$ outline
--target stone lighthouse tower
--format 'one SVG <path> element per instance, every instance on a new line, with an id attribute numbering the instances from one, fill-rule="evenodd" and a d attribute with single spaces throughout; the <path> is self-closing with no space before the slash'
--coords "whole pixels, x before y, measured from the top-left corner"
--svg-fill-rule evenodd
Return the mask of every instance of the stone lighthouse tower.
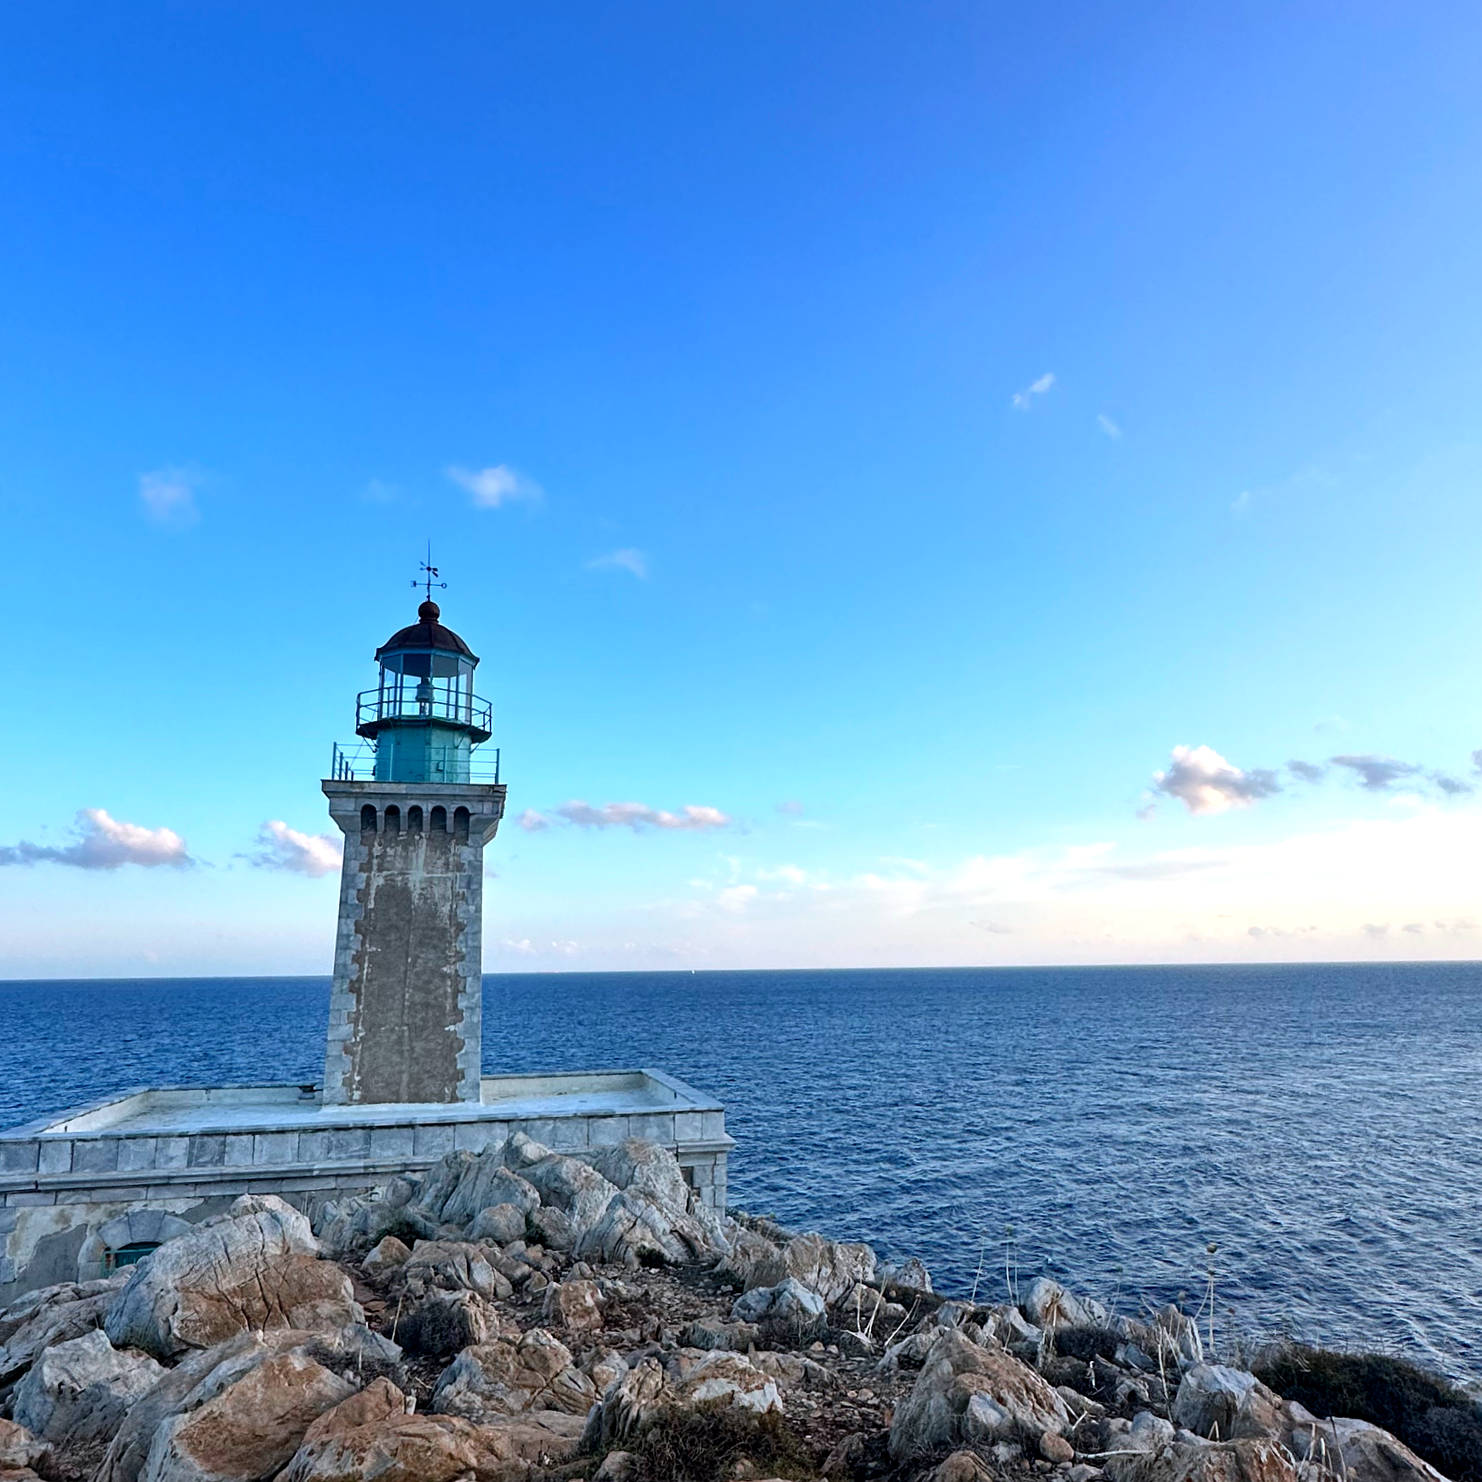
<path id="1" fill-rule="evenodd" d="M 480 1101 L 482 850 L 497 831 L 506 792 L 498 780 L 497 751 L 491 768 L 476 751 L 491 735 L 491 707 L 473 694 L 473 674 L 479 661 L 460 637 L 442 624 L 429 587 L 416 623 L 395 633 L 376 653 L 380 684 L 358 697 L 356 730 L 374 749 L 373 775 L 361 779 L 336 749 L 335 776 L 323 782 L 332 818 L 346 836 L 323 1092 L 323 1104 L 476 1102 Z"/>

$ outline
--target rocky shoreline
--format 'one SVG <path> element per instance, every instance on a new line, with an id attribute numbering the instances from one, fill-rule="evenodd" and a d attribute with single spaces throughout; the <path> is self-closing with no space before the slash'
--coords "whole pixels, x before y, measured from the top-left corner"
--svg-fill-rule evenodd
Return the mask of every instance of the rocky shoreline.
<path id="1" fill-rule="evenodd" d="M 980 1482 L 990 1476 L 1128 1482 L 1435 1482 L 1448 1476 L 1368 1417 L 1315 1411 L 1205 1352 L 1194 1320 L 1176 1307 L 1128 1317 L 1041 1277 L 1014 1303 L 991 1305 L 941 1297 L 920 1262 L 887 1269 L 868 1246 L 785 1232 L 764 1219 L 719 1218 L 696 1200 L 668 1150 L 635 1139 L 576 1159 L 518 1137 L 482 1153 L 451 1153 L 423 1176 L 401 1175 L 373 1194 L 298 1211 L 272 1196 L 249 1195 L 107 1280 L 34 1291 L 0 1312 L 0 1482 L 524 1482 L 663 1482 L 826 1477 L 838 1482 Z M 1401 1429 L 1415 1410 L 1421 1449 L 1451 1459 L 1450 1482 L 1482 1479 L 1482 1422 L 1467 1396 L 1420 1375 L 1392 1424 Z M 1317 1369 L 1290 1350 L 1267 1358 L 1312 1400 Z"/>

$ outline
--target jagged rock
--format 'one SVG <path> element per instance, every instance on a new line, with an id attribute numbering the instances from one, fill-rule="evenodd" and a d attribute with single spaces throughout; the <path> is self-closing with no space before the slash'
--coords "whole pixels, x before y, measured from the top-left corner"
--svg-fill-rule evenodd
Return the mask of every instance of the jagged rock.
<path id="1" fill-rule="evenodd" d="M 732 1321 L 760 1325 L 766 1338 L 774 1342 L 807 1342 L 821 1335 L 826 1325 L 826 1311 L 823 1297 L 790 1277 L 772 1287 L 755 1287 L 742 1294 L 731 1307 Z"/>
<path id="2" fill-rule="evenodd" d="M 504 1338 L 463 1350 L 439 1378 L 431 1406 L 436 1413 L 457 1415 L 484 1423 L 493 1416 L 517 1414 L 532 1408 L 554 1410 L 585 1416 L 597 1397 L 594 1381 L 574 1367 L 571 1352 L 547 1330 L 536 1328 L 518 1338 Z"/>
<path id="3" fill-rule="evenodd" d="M 664 1371 L 657 1361 L 646 1357 L 609 1386 L 603 1394 L 601 1401 L 589 1414 L 582 1442 L 583 1451 L 596 1451 L 635 1436 L 656 1411 L 672 1400 L 672 1388 Z"/>
<path id="4" fill-rule="evenodd" d="M 946 1446 L 994 1442 L 1024 1433 L 1037 1436 L 1048 1430 L 1063 1434 L 1071 1420 L 1063 1400 L 1038 1373 L 1000 1349 L 981 1348 L 951 1329 L 938 1337 L 909 1396 L 897 1407 L 890 1434 L 890 1453 L 898 1461 L 935 1452 Z"/>
<path id="5" fill-rule="evenodd" d="M 526 1230 L 526 1211 L 516 1204 L 506 1201 L 485 1208 L 476 1215 L 469 1230 L 469 1238 L 474 1241 L 491 1241 L 504 1245 L 523 1237 Z"/>
<path id="6" fill-rule="evenodd" d="M 631 1137 L 621 1142 L 594 1150 L 590 1160 L 596 1171 L 619 1190 L 636 1190 L 663 1206 L 683 1211 L 689 1207 L 690 1192 L 676 1158 L 670 1150 L 650 1141 Z"/>
<path id="7" fill-rule="evenodd" d="M 541 1148 L 519 1133 L 507 1144 L 507 1162 L 513 1157 L 512 1167 L 539 1192 L 542 1204 L 560 1209 L 571 1217 L 578 1245 L 584 1233 L 595 1225 L 618 1192 L 615 1186 L 585 1162 Z M 544 1155 L 527 1162 L 528 1155 L 538 1151 Z"/>
<path id="8" fill-rule="evenodd" d="M 774 1380 L 738 1354 L 718 1351 L 702 1355 L 675 1384 L 653 1358 L 646 1358 L 607 1389 L 600 1404 L 590 1411 L 582 1443 L 586 1450 L 605 1448 L 637 1434 L 657 1411 L 668 1406 L 722 1405 L 760 1413 L 782 1407 Z"/>
<path id="9" fill-rule="evenodd" d="M 505 1147 L 499 1146 L 469 1156 L 455 1185 L 442 1204 L 440 1216 L 443 1223 L 467 1227 L 482 1210 L 506 1203 L 513 1203 L 527 1213 L 539 1204 L 539 1196 L 527 1181 L 507 1168 L 504 1161 Z"/>
<path id="10" fill-rule="evenodd" d="M 934 1293 L 931 1278 L 924 1263 L 918 1258 L 912 1257 L 890 1276 L 891 1283 L 896 1286 L 928 1294 Z"/>
<path id="11" fill-rule="evenodd" d="M 752 1365 L 787 1387 L 800 1385 L 811 1390 L 828 1390 L 837 1388 L 840 1383 L 833 1371 L 805 1356 L 794 1353 L 765 1351 L 747 1356 Z"/>
<path id="12" fill-rule="evenodd" d="M 923 1328 L 886 1348 L 876 1367 L 877 1372 L 889 1373 L 903 1367 L 910 1368 L 923 1366 L 942 1334 L 942 1330 L 931 1328 Z"/>
<path id="13" fill-rule="evenodd" d="M 1222 1440 L 1249 1438 L 1277 1439 L 1286 1421 L 1282 1400 L 1250 1373 L 1222 1365 L 1199 1364 L 1190 1368 L 1183 1376 L 1171 1408 L 1172 1422 L 1204 1438 Z"/>
<path id="14" fill-rule="evenodd" d="M 708 1351 L 721 1350 L 744 1353 L 761 1342 L 761 1328 L 755 1324 L 742 1322 L 721 1322 L 709 1317 L 690 1322 L 680 1333 L 679 1340 L 682 1346 Z"/>
<path id="15" fill-rule="evenodd" d="M 45 1349 L 73 1339 L 97 1328 L 128 1278 L 127 1273 L 107 1282 L 84 1284 L 61 1284 L 30 1295 L 6 1310 L 0 1330 L 5 1336 L 4 1346 L 0 1348 L 0 1385 L 10 1382 L 23 1373 Z"/>
<path id="16" fill-rule="evenodd" d="M 1088 1298 L 1077 1298 L 1052 1279 L 1044 1276 L 1035 1279 L 1023 1301 L 1023 1312 L 1036 1327 L 1105 1327 L 1108 1321 L 1108 1310 L 1100 1303 Z"/>
<path id="17" fill-rule="evenodd" d="M 826 1304 L 836 1303 L 858 1283 L 868 1284 L 874 1279 L 876 1260 L 873 1250 L 865 1244 L 832 1242 L 817 1234 L 806 1234 L 793 1238 L 772 1256 L 760 1256 L 752 1265 L 744 1284 L 747 1289 L 764 1286 L 774 1286 L 791 1277 L 821 1296 Z"/>
<path id="18" fill-rule="evenodd" d="M 156 1431 L 139 1482 L 255 1482 L 275 1476 L 295 1454 L 309 1425 L 324 1412 L 349 1397 L 354 1387 L 302 1353 L 290 1352 L 267 1357 L 231 1383 L 203 1396 L 199 1391 Z"/>
<path id="19" fill-rule="evenodd" d="M 397 1277 L 409 1293 L 419 1293 L 435 1289 L 452 1291 L 467 1290 L 489 1299 L 502 1299 L 511 1296 L 512 1284 L 492 1265 L 485 1247 L 469 1242 L 418 1240 L 408 1260 L 400 1267 Z"/>
<path id="20" fill-rule="evenodd" d="M 615 1194 L 597 1221 L 578 1234 L 575 1249 L 579 1257 L 609 1262 L 678 1264 L 698 1256 L 715 1254 L 718 1249 L 705 1225 L 681 1208 L 663 1205 L 636 1189 Z"/>
<path id="21" fill-rule="evenodd" d="M 731 1407 L 759 1413 L 781 1409 L 781 1401 L 773 1379 L 744 1356 L 726 1351 L 713 1351 L 702 1356 L 674 1388 L 674 1402 L 683 1405 L 696 1405 L 723 1401 Z"/>
<path id="22" fill-rule="evenodd" d="M 927 1482 L 988 1482 L 993 1476 L 992 1471 L 983 1458 L 973 1451 L 963 1449 L 954 1451 L 927 1475 Z"/>
<path id="23" fill-rule="evenodd" d="M 1175 1427 L 1171 1422 L 1148 1411 L 1143 1411 L 1134 1416 L 1126 1438 L 1128 1446 L 1138 1450 L 1154 1451 L 1174 1443 L 1175 1437 Z"/>
<path id="24" fill-rule="evenodd" d="M 1166 1356 L 1186 1365 L 1204 1363 L 1204 1353 L 1196 1321 L 1174 1304 L 1170 1304 L 1157 1313 L 1149 1332 L 1151 1341 L 1147 1351 L 1156 1355 L 1161 1347 Z"/>
<path id="25" fill-rule="evenodd" d="M 889 1340 L 908 1319 L 908 1310 L 899 1304 L 888 1300 L 876 1289 L 857 1281 L 834 1305 L 834 1323 L 839 1328 L 867 1334 L 883 1343 Z"/>
<path id="26" fill-rule="evenodd" d="M 545 1466 L 565 1460 L 576 1450 L 569 1417 L 541 1412 L 539 1416 L 502 1425 L 479 1426 L 458 1416 L 405 1414 L 356 1425 L 338 1426 L 303 1444 L 277 1482 L 470 1482 L 496 1482 L 520 1474 L 530 1466 Z"/>
<path id="27" fill-rule="evenodd" d="M 364 1320 L 349 1278 L 331 1263 L 318 1260 L 318 1244 L 304 1216 L 272 1196 L 244 1196 L 231 1207 L 241 1212 L 167 1241 L 136 1267 L 108 1310 L 103 1327 L 115 1348 L 136 1347 L 165 1360 L 192 1348 L 208 1348 L 237 1332 L 274 1328 L 333 1329 Z"/>
<path id="28" fill-rule="evenodd" d="M 851 1477 L 864 1463 L 868 1454 L 869 1436 L 863 1432 L 851 1432 L 836 1443 L 826 1457 L 820 1469 L 822 1477 L 830 1479 L 841 1479 Z M 981 1482 L 977 1477 L 946 1478 L 943 1482 Z"/>
<path id="29" fill-rule="evenodd" d="M 619 1450 L 609 1452 L 603 1459 L 597 1470 L 593 1475 L 593 1482 L 630 1482 L 636 1468 L 636 1457 L 631 1453 Z"/>
<path id="30" fill-rule="evenodd" d="M 529 1212 L 525 1218 L 525 1226 L 529 1233 L 548 1249 L 569 1252 L 575 1246 L 577 1236 L 572 1217 L 559 1207 L 541 1205 Z"/>
<path id="31" fill-rule="evenodd" d="M 1291 1455 L 1271 1441 L 1244 1439 L 1225 1443 L 1176 1443 L 1158 1450 L 1127 1455 L 1113 1454 L 1106 1459 L 1105 1475 L 1112 1482 L 1298 1482 Z"/>
<path id="32" fill-rule="evenodd" d="M 597 1331 L 603 1327 L 599 1286 L 595 1281 L 578 1279 L 554 1284 L 546 1292 L 542 1316 L 549 1325 L 577 1333 Z"/>
<path id="33" fill-rule="evenodd" d="M 101 1330 L 95 1331 L 45 1349 L 17 1386 L 13 1400 L 13 1419 L 44 1440 L 74 1446 L 113 1438 L 130 1406 L 150 1390 L 166 1372 L 163 1367 L 139 1351 L 116 1351 Z"/>
<path id="34" fill-rule="evenodd" d="M 367 1272 L 388 1272 L 405 1264 L 411 1257 L 411 1249 L 397 1236 L 388 1234 L 381 1239 L 368 1254 L 362 1264 Z"/>
<path id="35" fill-rule="evenodd" d="M 395 1339 L 409 1351 L 435 1356 L 447 1355 L 498 1337 L 503 1329 L 498 1312 L 489 1302 L 470 1291 L 443 1292 L 435 1290 L 395 1321 Z"/>
<path id="36" fill-rule="evenodd" d="M 385 1377 L 379 1377 L 364 1388 L 324 1412 L 310 1424 L 303 1437 L 302 1446 L 308 1446 L 321 1439 L 340 1435 L 363 1426 L 378 1424 L 414 1412 L 415 1401 Z"/>
<path id="37" fill-rule="evenodd" d="M 598 1395 L 602 1394 L 611 1385 L 629 1372 L 629 1366 L 625 1359 L 614 1350 L 599 1344 L 587 1353 L 578 1367 L 592 1380 Z"/>
<path id="38" fill-rule="evenodd" d="M 764 1264 L 770 1267 L 781 1260 L 781 1247 L 757 1232 L 740 1227 L 731 1241 L 731 1248 L 719 1260 L 714 1268 L 715 1274 L 731 1281 L 743 1290 L 750 1286 L 769 1284 L 764 1281 L 751 1280 L 758 1268 Z"/>
<path id="39" fill-rule="evenodd" d="M 1440 1473 L 1388 1432 L 1364 1420 L 1344 1418 L 1321 1420 L 1288 1401 L 1290 1425 L 1286 1444 L 1304 1465 L 1299 1474 L 1320 1479 L 1342 1478 L 1347 1482 L 1446 1482 Z"/>
<path id="40" fill-rule="evenodd" d="M 11 1420 L 0 1418 L 0 1473 L 32 1469 L 49 1461 L 52 1454 L 52 1446 L 46 1441 L 36 1436 L 24 1426 Z"/>

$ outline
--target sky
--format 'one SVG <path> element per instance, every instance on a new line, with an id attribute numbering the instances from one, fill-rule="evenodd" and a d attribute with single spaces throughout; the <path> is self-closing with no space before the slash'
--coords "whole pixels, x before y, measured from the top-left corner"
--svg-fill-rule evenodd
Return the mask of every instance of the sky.
<path id="1" fill-rule="evenodd" d="M 176 5 L 12 7 L 0 22 L 0 512 L 6 539 L 7 716 L 0 740 L 0 977 L 329 973 L 340 845 L 319 788 L 382 641 L 415 616 L 412 578 L 430 540 L 445 619 L 477 652 L 509 792 L 509 816 L 485 854 L 487 970 L 1468 958 L 1482 955 L 1482 719 L 1477 696 L 1482 536 L 1482 14 L 1474 4 L 943 3 Z"/>

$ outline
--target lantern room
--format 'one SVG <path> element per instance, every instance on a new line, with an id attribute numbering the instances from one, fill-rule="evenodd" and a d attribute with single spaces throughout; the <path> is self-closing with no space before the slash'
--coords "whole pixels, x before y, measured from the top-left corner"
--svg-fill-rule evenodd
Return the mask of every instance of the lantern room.
<path id="1" fill-rule="evenodd" d="M 429 598 L 418 608 L 418 622 L 395 633 L 374 655 L 380 667 L 379 685 L 358 696 L 356 731 L 375 745 L 375 781 L 417 783 L 469 783 L 472 750 L 491 737 L 491 706 L 473 693 L 473 674 L 479 661 L 459 635 L 440 623 L 440 607 Z"/>

